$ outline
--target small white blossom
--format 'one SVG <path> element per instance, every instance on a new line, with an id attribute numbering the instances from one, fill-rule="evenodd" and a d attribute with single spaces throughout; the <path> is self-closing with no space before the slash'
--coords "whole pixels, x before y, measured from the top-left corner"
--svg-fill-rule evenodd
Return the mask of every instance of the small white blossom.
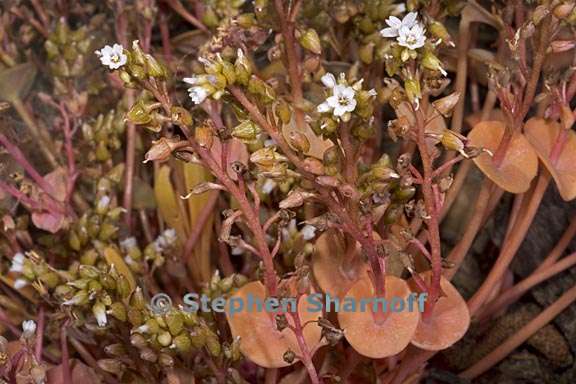
<path id="1" fill-rule="evenodd" d="M 200 104 L 209 96 L 209 92 L 208 91 L 205 87 L 201 86 L 195 86 L 188 89 L 189 96 L 194 103 L 195 104 Z"/>
<path id="2" fill-rule="evenodd" d="M 195 76 L 183 78 L 183 82 L 187 83 L 187 84 L 195 86 L 200 84 L 202 80 L 200 77 L 195 75 Z"/>
<path id="3" fill-rule="evenodd" d="M 315 237 L 316 227 L 308 224 L 302 228 L 300 232 L 304 240 L 310 240 L 314 238 Z"/>
<path id="4" fill-rule="evenodd" d="M 125 252 L 127 252 L 131 249 L 137 246 L 137 242 L 135 238 L 133 237 L 129 237 L 125 239 L 121 241 L 120 240 L 120 245 L 121 249 Z"/>
<path id="5" fill-rule="evenodd" d="M 11 266 L 9 270 L 11 272 L 22 272 L 24 264 L 25 257 L 24 256 L 20 251 L 13 256 Z"/>
<path id="6" fill-rule="evenodd" d="M 102 64 L 112 69 L 117 69 L 123 66 L 127 63 L 128 57 L 124 52 L 123 46 L 119 44 L 115 44 L 112 46 L 106 45 L 101 49 L 94 52 L 98 55 Z"/>
<path id="7" fill-rule="evenodd" d="M 410 12 L 401 20 L 394 16 L 390 16 L 387 20 L 386 18 L 386 23 L 389 27 L 382 29 L 379 33 L 384 37 L 398 37 L 400 34 L 400 30 L 404 28 L 406 29 L 410 29 L 417 24 L 417 18 L 418 14 L 415 12 Z"/>
<path id="8" fill-rule="evenodd" d="M 276 141 L 273 139 L 268 139 L 264 141 L 264 147 L 268 147 L 275 146 L 277 145 Z"/>
<path id="9" fill-rule="evenodd" d="M 96 209 L 100 211 L 104 211 L 108 209 L 111 200 L 109 196 L 105 195 L 98 200 Z"/>
<path id="10" fill-rule="evenodd" d="M 420 24 L 416 24 L 410 29 L 406 28 L 402 28 L 398 37 L 397 40 L 400 45 L 413 50 L 424 46 L 426 40 L 425 31 L 424 27 Z"/>
<path id="11" fill-rule="evenodd" d="M 26 337 L 30 337 L 33 336 L 36 331 L 37 326 L 35 321 L 33 320 L 26 320 L 22 322 L 22 328 L 23 332 L 22 336 L 26 338 Z"/>
<path id="12" fill-rule="evenodd" d="M 332 96 L 328 97 L 325 102 L 324 102 L 317 107 L 318 112 L 323 113 L 332 111 L 333 115 L 337 117 L 341 117 L 347 113 L 352 111 L 356 108 L 357 102 L 355 98 L 355 91 L 352 87 L 341 84 L 337 84 L 332 89 Z"/>
<path id="13" fill-rule="evenodd" d="M 177 235 L 175 230 L 173 229 L 167 229 L 159 236 L 158 237 L 155 242 L 155 247 L 158 252 L 161 252 L 171 247 L 176 243 L 177 239 Z"/>
<path id="14" fill-rule="evenodd" d="M 262 193 L 267 195 L 269 194 L 276 188 L 277 184 L 274 180 L 267 178 L 262 186 Z"/>
<path id="15" fill-rule="evenodd" d="M 332 88 L 336 86 L 336 80 L 335 76 L 331 73 L 327 73 L 321 77 L 321 81 L 325 87 L 330 88 Z"/>
<path id="16" fill-rule="evenodd" d="M 14 289 L 19 290 L 23 288 L 28 285 L 28 282 L 24 279 L 16 279 L 13 285 Z"/>
<path id="17" fill-rule="evenodd" d="M 107 318 L 105 305 L 100 302 L 97 302 L 93 307 L 92 309 L 98 325 L 100 327 L 105 327 L 107 324 Z"/>

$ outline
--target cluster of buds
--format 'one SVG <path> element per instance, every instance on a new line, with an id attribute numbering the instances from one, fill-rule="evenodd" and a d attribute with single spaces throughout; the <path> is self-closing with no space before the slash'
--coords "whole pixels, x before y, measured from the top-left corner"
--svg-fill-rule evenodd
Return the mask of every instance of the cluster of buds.
<path id="1" fill-rule="evenodd" d="M 218 100 L 224 95 L 226 87 L 236 84 L 246 86 L 255 93 L 273 97 L 272 88 L 268 86 L 261 80 L 252 75 L 252 68 L 249 61 L 241 49 L 238 49 L 235 62 L 233 63 L 225 59 L 218 53 L 213 59 L 200 58 L 199 60 L 203 65 L 204 69 L 204 73 L 184 78 L 183 81 L 190 86 L 188 90 L 189 95 L 194 104 L 200 104 L 208 97 Z"/>
<path id="2" fill-rule="evenodd" d="M 25 253 L 17 253 L 13 256 L 10 269 L 9 270 L 15 277 L 13 287 L 16 289 L 22 289 L 30 283 L 33 283 L 36 288 L 43 293 L 46 293 L 49 289 L 53 289 L 58 285 L 61 280 L 60 275 L 34 251 Z"/>
<path id="3" fill-rule="evenodd" d="M 153 56 L 142 51 L 138 39 L 132 42 L 132 49 L 128 50 L 118 43 L 111 46 L 106 46 L 94 52 L 100 57 L 102 64 L 113 70 L 119 70 L 119 75 L 126 87 L 135 87 L 137 83 L 151 79 L 158 79 L 162 80 L 166 78 L 168 74 L 168 69 Z"/>
<path id="4" fill-rule="evenodd" d="M 88 162 L 96 162 L 103 163 L 110 160 L 114 152 L 120 149 L 122 144 L 121 139 L 125 129 L 125 125 L 120 114 L 113 110 L 104 115 L 99 115 L 95 121 L 90 123 L 87 122 L 82 125 L 82 132 L 84 141 L 90 145 L 91 150 L 87 155 Z"/>
<path id="5" fill-rule="evenodd" d="M 222 25 L 223 21 L 224 21 L 239 15 L 243 6 L 246 2 L 246 0 L 231 0 L 227 1 L 223 0 L 205 2 L 203 8 L 203 12 L 201 20 L 204 25 L 209 28 L 214 29 Z M 243 19 L 247 17 L 247 13 L 239 16 L 239 18 Z"/>
<path id="6" fill-rule="evenodd" d="M 61 81 L 68 78 L 84 76 L 90 67 L 86 65 L 86 56 L 89 52 L 92 46 L 93 38 L 89 33 L 87 26 L 83 26 L 75 30 L 71 30 L 65 20 L 62 19 L 58 21 L 54 30 L 48 37 L 44 44 L 49 62 L 49 66 L 51 71 L 55 77 L 55 86 L 64 90 L 65 88 Z"/>

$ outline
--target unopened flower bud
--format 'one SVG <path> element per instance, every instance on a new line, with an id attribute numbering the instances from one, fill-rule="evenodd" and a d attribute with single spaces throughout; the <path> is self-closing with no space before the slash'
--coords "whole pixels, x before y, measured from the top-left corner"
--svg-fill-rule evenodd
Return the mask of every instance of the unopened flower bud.
<path id="1" fill-rule="evenodd" d="M 161 137 L 160 139 L 152 142 L 152 145 L 148 151 L 145 155 L 145 159 L 142 163 L 146 163 L 150 161 L 164 161 L 168 159 L 171 155 L 174 149 L 178 148 L 180 141 L 178 137 L 169 138 Z"/>
<path id="2" fill-rule="evenodd" d="M 139 100 L 131 107 L 126 116 L 127 120 L 132 123 L 138 125 L 144 125 L 149 123 L 153 120 L 149 110 L 145 104 L 143 100 Z"/>
<path id="3" fill-rule="evenodd" d="M 106 309 L 103 303 L 99 301 L 97 301 L 92 307 L 92 311 L 97 321 L 97 323 L 99 327 L 104 327 L 108 324 L 107 323 Z"/>
<path id="4" fill-rule="evenodd" d="M 155 59 L 152 55 L 146 54 L 145 57 L 145 65 L 148 76 L 161 79 L 166 78 L 167 74 L 166 68 Z"/>
<path id="5" fill-rule="evenodd" d="M 191 350 L 192 346 L 189 336 L 183 333 L 177 336 L 173 339 L 173 343 L 174 347 L 178 352 L 183 353 L 189 352 Z"/>
<path id="6" fill-rule="evenodd" d="M 358 53 L 359 57 L 362 62 L 366 64 L 370 64 L 373 62 L 374 58 L 374 51 L 375 45 L 372 41 L 368 43 L 363 45 L 359 48 Z"/>
<path id="7" fill-rule="evenodd" d="M 288 135 L 288 141 L 291 146 L 297 151 L 305 154 L 309 151 L 310 147 L 310 142 L 307 137 L 303 133 L 296 131 L 290 131 Z"/>
<path id="8" fill-rule="evenodd" d="M 429 70 L 433 71 L 437 71 L 441 72 L 444 76 L 447 76 L 447 72 L 443 69 L 441 61 L 431 52 L 427 50 L 427 51 L 424 52 L 422 59 L 422 63 L 423 67 Z"/>
<path id="9" fill-rule="evenodd" d="M 320 39 L 317 33 L 314 29 L 311 28 L 307 30 L 300 36 L 299 41 L 303 48 L 304 48 L 317 55 L 321 54 L 322 49 Z"/>
<path id="10" fill-rule="evenodd" d="M 114 359 L 100 359 L 97 363 L 99 368 L 100 368 L 106 372 L 115 374 L 116 375 L 121 376 L 122 372 L 125 370 L 125 366 L 121 361 Z"/>
<path id="11" fill-rule="evenodd" d="M 196 127 L 195 132 L 195 139 L 200 146 L 206 149 L 211 149 L 214 139 L 214 132 L 213 127 L 209 124 L 205 123 Z"/>
<path id="12" fill-rule="evenodd" d="M 432 22 L 428 24 L 428 29 L 431 35 L 442 40 L 444 42 L 448 44 L 452 44 L 452 38 L 443 24 L 437 21 Z"/>
<path id="13" fill-rule="evenodd" d="M 255 140 L 261 131 L 258 125 L 253 122 L 254 121 L 249 120 L 245 120 L 232 129 L 232 136 L 241 140 L 245 142 L 250 142 Z"/>
<path id="14" fill-rule="evenodd" d="M 445 117 L 449 117 L 451 115 L 452 111 L 458 102 L 460 97 L 460 92 L 454 92 L 449 95 L 435 101 L 433 103 L 434 108 L 441 114 Z"/>
<path id="15" fill-rule="evenodd" d="M 193 122 L 191 114 L 185 109 L 181 107 L 175 106 L 171 108 L 171 119 L 175 124 L 183 126 L 190 126 Z"/>
<path id="16" fill-rule="evenodd" d="M 252 72 L 251 65 L 249 61 L 246 57 L 241 49 L 238 49 L 237 54 L 237 58 L 234 65 L 235 70 L 236 74 L 236 81 L 243 85 L 247 85 L 250 79 Z"/>

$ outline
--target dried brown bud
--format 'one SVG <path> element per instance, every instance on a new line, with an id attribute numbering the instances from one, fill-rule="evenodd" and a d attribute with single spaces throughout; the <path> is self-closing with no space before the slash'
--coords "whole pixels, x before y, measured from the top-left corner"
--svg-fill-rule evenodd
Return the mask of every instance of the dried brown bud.
<path id="1" fill-rule="evenodd" d="M 200 146 L 207 149 L 211 149 L 214 139 L 214 129 L 212 125 L 207 122 L 197 127 L 196 126 L 195 135 L 195 139 Z"/>
<path id="2" fill-rule="evenodd" d="M 186 145 L 186 142 L 180 141 L 178 136 L 174 136 L 176 137 L 170 138 L 162 137 L 158 140 L 152 142 L 152 145 L 148 151 L 145 155 L 145 159 L 142 163 L 146 163 L 149 161 L 163 161 L 167 160 L 175 149 L 180 148 L 184 145 Z"/>
<path id="3" fill-rule="evenodd" d="M 296 355 L 293 351 L 289 350 L 287 350 L 283 355 L 283 359 L 286 363 L 291 364 L 295 361 Z"/>
<path id="4" fill-rule="evenodd" d="M 454 93 L 433 102 L 433 105 L 436 110 L 445 117 L 449 117 L 450 116 L 460 97 L 460 92 L 454 92 Z"/>
<path id="5" fill-rule="evenodd" d="M 322 175 L 325 173 L 324 170 L 324 166 L 322 162 L 316 158 L 312 157 L 308 157 L 303 160 L 304 169 L 309 172 L 316 175 Z"/>

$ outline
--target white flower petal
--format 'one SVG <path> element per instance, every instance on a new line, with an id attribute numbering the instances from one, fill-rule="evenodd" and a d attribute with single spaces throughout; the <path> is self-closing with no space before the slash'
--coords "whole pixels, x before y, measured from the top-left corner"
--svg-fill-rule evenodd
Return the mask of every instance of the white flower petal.
<path id="1" fill-rule="evenodd" d="M 332 108 L 327 102 L 323 102 L 317 106 L 317 111 L 321 113 L 325 113 L 331 111 L 332 109 Z"/>
<path id="2" fill-rule="evenodd" d="M 418 16 L 417 12 L 410 12 L 403 18 L 402 22 L 402 26 L 409 28 L 411 28 L 416 24 L 417 16 Z"/>
<path id="3" fill-rule="evenodd" d="M 316 227 L 308 224 L 302 228 L 300 232 L 302 236 L 303 239 L 307 241 L 312 239 L 315 237 Z"/>
<path id="4" fill-rule="evenodd" d="M 335 76 L 331 73 L 327 73 L 321 77 L 321 81 L 325 87 L 329 88 L 333 88 L 336 84 L 336 80 Z"/>
<path id="5" fill-rule="evenodd" d="M 35 321 L 33 320 L 26 320 L 22 322 L 23 337 L 29 337 L 33 335 L 36 331 L 37 326 Z"/>
<path id="6" fill-rule="evenodd" d="M 267 195 L 269 194 L 276 188 L 277 184 L 274 180 L 267 178 L 262 186 L 262 193 Z"/>
<path id="7" fill-rule="evenodd" d="M 28 282 L 24 279 L 16 279 L 13 285 L 14 289 L 19 290 L 23 288 L 28 285 Z"/>
<path id="8" fill-rule="evenodd" d="M 402 25 L 402 21 L 398 18 L 394 16 L 390 16 L 389 18 L 385 20 L 386 24 L 390 26 L 392 28 L 397 29 L 401 27 Z"/>
<path id="9" fill-rule="evenodd" d="M 333 95 L 333 96 L 328 97 L 325 102 L 328 106 L 332 109 L 338 106 L 339 106 L 338 96 L 337 95 Z"/>
<path id="10" fill-rule="evenodd" d="M 399 29 L 387 27 L 389 28 L 385 28 L 380 31 L 381 36 L 390 38 L 398 36 L 398 30 Z"/>

